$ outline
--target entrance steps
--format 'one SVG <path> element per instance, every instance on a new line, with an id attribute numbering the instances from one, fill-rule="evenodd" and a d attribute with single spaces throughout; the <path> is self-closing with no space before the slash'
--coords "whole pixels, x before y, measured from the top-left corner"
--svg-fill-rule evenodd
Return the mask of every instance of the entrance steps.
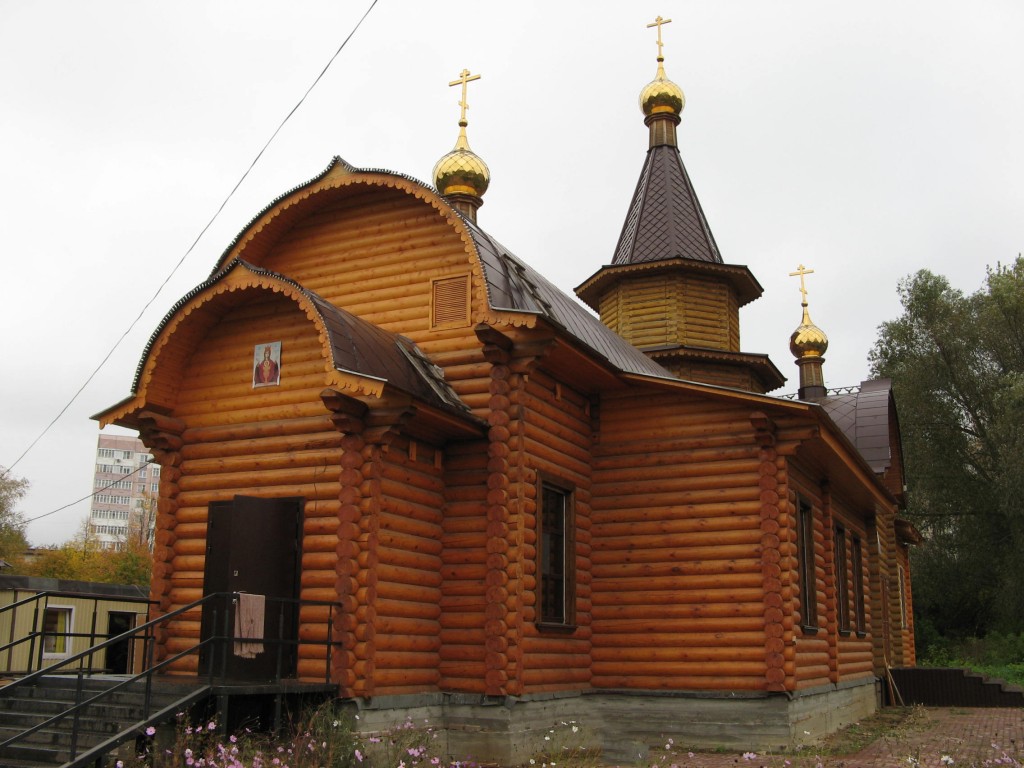
<path id="1" fill-rule="evenodd" d="M 114 676 L 82 678 L 81 702 L 108 691 L 98 702 L 84 707 L 78 714 L 78 726 L 75 734 L 75 715 L 69 714 L 8 746 L 0 747 L 0 768 L 51 768 L 79 760 L 98 747 L 111 749 L 140 735 L 146 724 L 174 716 L 177 704 L 184 708 L 203 695 L 204 687 L 194 684 L 154 679 L 147 713 L 145 684 L 141 681 L 132 683 L 115 692 L 109 690 L 125 679 Z M 39 678 L 32 685 L 11 686 L 9 692 L 0 687 L 0 744 L 56 716 L 68 711 L 76 703 L 77 676 L 52 675 Z M 73 741 L 75 758 L 71 758 Z"/>

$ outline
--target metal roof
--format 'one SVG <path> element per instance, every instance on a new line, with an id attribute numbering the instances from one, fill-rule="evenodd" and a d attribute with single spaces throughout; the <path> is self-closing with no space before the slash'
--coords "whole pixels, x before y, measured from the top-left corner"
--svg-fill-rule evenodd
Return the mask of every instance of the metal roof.
<path id="1" fill-rule="evenodd" d="M 660 145 L 649 149 L 612 261 L 613 265 L 632 264 L 679 257 L 695 260 L 721 263 L 723 260 L 676 146 Z"/>
<path id="2" fill-rule="evenodd" d="M 476 244 L 484 274 L 490 308 L 501 311 L 526 312 L 539 314 L 556 326 L 566 331 L 589 349 L 621 371 L 664 378 L 676 379 L 671 373 L 606 326 L 576 300 L 558 288 L 539 273 L 511 253 L 474 223 L 465 218 L 466 225 Z"/>
<path id="3" fill-rule="evenodd" d="M 843 432 L 876 474 L 884 472 L 892 465 L 890 431 L 890 420 L 895 417 L 895 409 L 891 408 L 892 392 L 891 380 L 886 378 L 864 381 L 857 392 L 831 395 L 817 401 L 835 423 Z"/>

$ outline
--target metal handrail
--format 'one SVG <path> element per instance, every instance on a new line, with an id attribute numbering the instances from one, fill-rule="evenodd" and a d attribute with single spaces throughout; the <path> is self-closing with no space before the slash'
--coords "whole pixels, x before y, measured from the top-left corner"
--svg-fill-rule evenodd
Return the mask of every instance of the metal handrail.
<path id="1" fill-rule="evenodd" d="M 80 713 L 86 708 L 97 703 L 139 680 L 144 680 L 143 719 L 132 728 L 150 724 L 152 697 L 152 681 L 157 672 L 187 656 L 198 653 L 206 647 L 214 648 L 219 642 L 222 652 L 221 675 L 226 671 L 227 647 L 236 640 L 228 622 L 229 611 L 225 611 L 223 636 L 216 634 L 218 616 L 215 603 L 213 607 L 212 634 L 192 647 L 154 664 L 152 658 L 154 636 L 149 630 L 171 619 L 219 599 L 230 598 L 237 601 L 238 593 L 211 593 L 211 594 L 100 643 L 49 666 L 18 679 L 0 688 L 0 695 L 5 695 L 14 689 L 28 684 L 114 644 L 133 637 L 146 643 L 147 664 L 143 671 L 127 677 L 116 684 L 83 701 L 82 681 L 87 672 L 82 666 L 78 667 L 75 702 L 71 707 L 0 743 L 0 749 L 16 743 L 49 726 L 56 724 L 70 715 L 74 716 L 71 736 L 70 757 L 72 761 L 76 760 Z M 334 609 L 341 605 L 332 601 L 325 601 L 271 598 L 283 604 L 293 604 L 298 608 L 304 605 L 329 606 L 327 624 L 333 625 Z M 264 638 L 261 642 L 278 645 L 275 680 L 280 683 L 283 648 L 288 645 L 300 645 L 302 641 L 281 639 L 283 624 L 279 628 L 279 636 L 276 640 Z M 326 682 L 330 681 L 332 649 L 337 641 L 327 640 Z M 212 658 L 208 666 L 208 688 L 217 679 L 215 662 Z M 282 609 L 280 622 L 284 622 Z"/>

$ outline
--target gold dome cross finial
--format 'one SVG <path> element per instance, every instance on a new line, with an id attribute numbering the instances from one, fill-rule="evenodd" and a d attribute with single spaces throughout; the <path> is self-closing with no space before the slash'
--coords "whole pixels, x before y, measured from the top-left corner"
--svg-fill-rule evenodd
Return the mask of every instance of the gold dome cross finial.
<path id="1" fill-rule="evenodd" d="M 807 301 L 807 291 L 805 285 L 804 276 L 808 274 L 813 274 L 814 270 L 806 269 L 804 265 L 800 264 L 798 267 L 797 271 L 789 273 L 790 276 L 800 276 L 800 290 L 802 297 L 802 303 L 806 305 Z"/>
<path id="2" fill-rule="evenodd" d="M 671 23 L 672 19 L 663 19 L 660 15 L 656 17 L 654 22 L 647 24 L 647 28 L 657 27 L 658 60 L 662 61 L 664 57 L 662 52 L 663 44 L 661 33 L 661 28 L 664 24 Z"/>
<path id="3" fill-rule="evenodd" d="M 468 109 L 467 94 L 467 84 L 472 81 L 480 79 L 481 75 L 471 75 L 469 69 L 463 69 L 460 73 L 459 79 L 450 82 L 449 87 L 456 86 L 461 84 L 462 88 L 461 99 L 459 103 L 461 110 L 459 124 L 463 126 L 466 124 L 466 110 Z"/>

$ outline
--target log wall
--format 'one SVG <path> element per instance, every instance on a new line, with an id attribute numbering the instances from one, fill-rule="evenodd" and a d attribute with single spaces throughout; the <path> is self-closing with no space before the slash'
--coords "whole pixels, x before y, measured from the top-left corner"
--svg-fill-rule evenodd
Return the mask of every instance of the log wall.
<path id="1" fill-rule="evenodd" d="M 335 429 L 317 395 L 323 386 L 323 368 L 307 362 L 321 359 L 322 349 L 312 324 L 292 302 L 279 294 L 267 294 L 224 313 L 182 367 L 178 404 L 174 416 L 184 424 L 180 449 L 171 456 L 160 457 L 166 468 L 161 474 L 157 541 L 152 592 L 163 610 L 172 610 L 202 597 L 205 560 L 207 515 L 210 501 L 229 500 L 236 494 L 260 496 L 301 496 L 305 498 L 301 590 L 303 599 L 334 599 L 342 437 Z M 253 389 L 253 351 L 255 344 L 282 339 L 281 386 Z M 199 614 L 177 621 L 166 633 L 166 652 L 173 653 L 193 646 L 199 637 Z M 302 647 L 298 666 L 301 675 L 321 678 L 325 675 L 326 647 Z M 310 627 L 321 619 L 305 609 L 300 619 L 304 638 L 324 631 Z M 195 671 L 197 660 L 192 658 L 180 670 Z"/>
<path id="2" fill-rule="evenodd" d="M 377 526 L 376 566 L 371 570 L 360 561 L 360 579 L 376 582 L 376 600 L 374 604 L 374 695 L 391 694 L 436 690 L 440 677 L 440 616 L 442 597 L 442 530 L 444 499 L 440 453 L 432 446 L 396 437 L 381 456 L 379 520 Z"/>
<path id="3" fill-rule="evenodd" d="M 440 601 L 440 688 L 446 690 L 485 694 L 486 654 L 485 640 L 488 550 L 487 546 L 488 444 L 480 442 L 452 444 L 446 449 L 444 473 L 445 485 L 445 514 L 442 522 L 443 562 L 442 569 L 443 589 Z"/>
<path id="4" fill-rule="evenodd" d="M 434 208 L 398 189 L 358 186 L 334 194 L 334 199 L 295 223 L 257 264 L 293 279 L 335 305 L 388 330 L 412 338 L 435 363 L 444 368 L 447 381 L 471 407 L 482 413 L 487 403 L 488 370 L 468 317 L 463 325 L 446 323 L 444 328 L 431 329 L 431 280 L 471 274 L 471 305 L 478 316 L 487 312 L 486 296 L 479 267 L 450 223 Z"/>
<path id="5" fill-rule="evenodd" d="M 834 677 L 836 681 L 845 681 L 874 675 L 871 634 L 872 616 L 866 546 L 867 528 L 864 511 L 858 514 L 840 499 L 832 498 L 833 526 L 833 543 L 835 526 L 840 524 L 845 530 L 846 589 L 847 601 L 845 608 L 849 619 L 847 632 L 838 632 L 838 615 L 836 619 L 836 670 Z M 854 580 L 854 546 L 859 541 L 862 565 L 862 582 L 859 587 L 864 597 L 864 631 L 858 631 L 857 622 L 856 599 L 858 587 Z M 839 591 L 837 586 L 835 590 L 837 600 L 836 613 L 845 609 L 838 601 Z M 838 564 L 838 553 L 833 558 L 834 566 Z M 838 567 L 833 572 L 838 579 Z"/>
<path id="6" fill-rule="evenodd" d="M 664 394 L 603 398 L 592 493 L 593 643 L 593 685 L 612 688 L 758 690 L 766 688 L 766 572 L 762 564 L 761 489 L 762 458 L 747 411 L 709 401 Z M 768 462 L 774 471 L 785 467 L 780 459 Z"/>
<path id="7" fill-rule="evenodd" d="M 509 439 L 514 455 L 523 457 L 511 474 L 519 493 L 513 504 L 521 551 L 519 564 L 516 568 L 522 605 L 520 668 L 523 693 L 588 687 L 591 679 L 592 546 L 591 495 L 592 438 L 591 405 L 586 397 L 542 371 L 533 371 L 514 395 L 513 406 L 519 416 L 516 433 Z M 539 624 L 538 523 L 538 488 L 544 480 L 571 491 L 573 508 L 572 518 L 574 566 L 573 577 L 575 604 L 568 607 L 573 631 L 545 628 Z"/>
<path id="8" fill-rule="evenodd" d="M 599 310 L 602 321 L 639 348 L 678 344 L 732 351 L 740 351 L 738 302 L 729 283 L 700 276 L 676 273 L 662 274 L 624 278 L 600 299 Z"/>
<path id="9" fill-rule="evenodd" d="M 834 649 L 829 639 L 829 623 L 831 615 L 834 624 L 834 606 L 831 599 L 833 589 L 830 578 L 832 549 L 828 542 L 830 534 L 827 529 L 821 491 L 818 485 L 792 468 L 789 496 L 795 556 L 791 560 L 791 582 L 794 586 L 793 595 L 793 608 L 799 617 L 794 645 L 793 672 L 795 689 L 818 686 L 830 683 L 834 664 Z M 799 614 L 801 603 L 799 570 L 801 556 L 814 561 L 815 616 L 812 620 Z M 813 531 L 814 553 L 803 553 L 798 542 L 798 512 L 800 499 L 810 504 L 813 511 Z"/>

